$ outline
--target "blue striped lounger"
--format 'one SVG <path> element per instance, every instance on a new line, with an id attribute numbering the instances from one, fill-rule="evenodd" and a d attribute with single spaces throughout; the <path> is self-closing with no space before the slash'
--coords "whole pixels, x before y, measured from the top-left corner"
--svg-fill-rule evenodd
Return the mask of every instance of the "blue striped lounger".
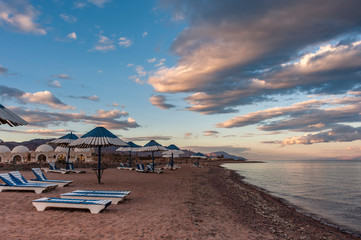
<path id="1" fill-rule="evenodd" d="M 32 168 L 32 170 L 34 174 L 36 177 L 36 179 L 33 179 L 28 182 L 43 183 L 47 183 L 56 184 L 60 187 L 63 187 L 68 185 L 74 181 L 60 180 L 51 180 L 47 179 L 40 168 Z"/>
<path id="2" fill-rule="evenodd" d="M 35 183 L 28 183 L 24 184 L 17 181 L 8 173 L 2 173 L 1 175 L 0 173 L 0 177 L 5 183 L 5 185 L 0 185 L 0 192 L 4 190 L 10 190 L 33 191 L 38 194 L 42 193 L 44 191 L 54 188 L 54 186 L 34 184 Z"/>
<path id="3" fill-rule="evenodd" d="M 66 208 L 85 209 L 89 209 L 92 214 L 97 214 L 104 209 L 108 207 L 111 203 L 111 201 L 102 199 L 100 200 L 76 199 L 58 198 L 49 198 L 45 197 L 43 198 L 37 199 L 32 201 L 32 203 L 38 211 L 43 211 L 47 208 L 53 207 L 56 208 Z"/>
<path id="4" fill-rule="evenodd" d="M 63 198 L 67 198 L 84 199 L 106 199 L 111 200 L 112 204 L 117 204 L 125 199 L 125 197 L 131 192 L 127 191 L 93 191 L 81 190 L 77 190 L 72 192 L 61 194 L 62 199 Z"/>

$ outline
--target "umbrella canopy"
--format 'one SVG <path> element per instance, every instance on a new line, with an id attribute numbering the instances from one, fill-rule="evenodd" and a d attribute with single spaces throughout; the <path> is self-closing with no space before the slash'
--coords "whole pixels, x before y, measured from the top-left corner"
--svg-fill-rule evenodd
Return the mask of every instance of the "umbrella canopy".
<path id="1" fill-rule="evenodd" d="M 191 156 L 193 158 L 207 158 L 207 156 L 199 152 Z"/>
<path id="2" fill-rule="evenodd" d="M 128 144 L 128 146 L 118 148 L 116 151 L 127 152 L 129 152 L 129 167 L 132 167 L 132 164 L 131 153 L 138 150 L 141 146 L 134 143 L 130 141 L 126 144 Z"/>
<path id="3" fill-rule="evenodd" d="M 15 126 L 27 125 L 28 123 L 23 119 L 2 105 L 0 103 L 0 125 L 3 124 L 7 124 L 12 127 Z"/>
<path id="4" fill-rule="evenodd" d="M 169 155 L 171 157 L 171 161 L 170 162 L 171 168 L 173 168 L 174 161 L 174 157 L 179 157 L 179 154 L 183 154 L 184 152 L 179 149 L 176 145 L 172 144 L 167 147 L 168 151 L 163 152 L 162 154 Z M 163 156 L 164 158 L 164 155 Z"/>
<path id="5" fill-rule="evenodd" d="M 69 144 L 70 147 L 85 148 L 99 147 L 98 148 L 98 170 L 97 168 L 98 173 L 97 175 L 98 179 L 98 183 L 101 183 L 101 175 L 102 171 L 101 164 L 101 147 L 116 146 L 127 146 L 127 144 L 109 131 L 103 127 L 96 127 L 94 129 L 82 136 L 78 139 Z"/>
<path id="6" fill-rule="evenodd" d="M 65 147 L 63 148 L 68 147 L 69 144 L 75 140 L 79 139 L 78 138 L 76 135 L 71 132 L 71 133 L 65 135 L 61 137 L 50 142 L 48 143 L 58 146 L 63 147 Z"/>
<path id="7" fill-rule="evenodd" d="M 156 140 L 152 140 L 145 145 L 137 150 L 137 151 L 146 152 L 152 152 L 152 156 L 153 172 L 154 170 L 154 152 L 157 151 L 166 151 L 167 149 L 163 146 L 155 141 Z"/>
<path id="8" fill-rule="evenodd" d="M 67 147 L 68 148 L 68 152 L 66 160 L 67 168 L 69 165 L 70 153 L 70 149 L 69 144 L 74 141 L 78 139 L 78 137 L 74 134 L 72 132 L 63 136 L 58 139 L 56 139 L 48 143 L 65 148 Z"/>

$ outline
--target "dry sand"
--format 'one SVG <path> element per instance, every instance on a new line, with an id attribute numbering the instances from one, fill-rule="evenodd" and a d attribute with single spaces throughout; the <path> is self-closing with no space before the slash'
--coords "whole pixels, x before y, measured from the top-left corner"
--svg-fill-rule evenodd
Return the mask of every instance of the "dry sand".
<path id="1" fill-rule="evenodd" d="M 97 180 L 93 171 L 88 168 L 86 174 L 71 174 L 65 175 L 53 173 L 45 173 L 49 179 L 75 180 L 72 185 L 40 194 L 29 192 L 0 192 L 0 239 L 156 239 L 332 239 L 360 239 L 305 216 L 286 206 L 276 199 L 240 181 L 236 174 L 220 167 L 216 163 L 204 168 L 193 168 L 189 165 L 183 164 L 180 169 L 173 171 L 167 170 L 162 174 L 148 174 L 125 170 L 111 169 L 105 170 L 102 180 L 103 184 L 97 184 Z M 32 200 L 43 197 L 59 197 L 60 194 L 78 189 L 105 190 L 128 190 L 132 192 L 128 200 L 117 205 L 112 205 L 99 214 L 92 214 L 86 210 L 51 209 L 38 213 L 31 203 Z M 26 171 L 21 172 L 28 179 L 33 178 L 33 173 Z"/>

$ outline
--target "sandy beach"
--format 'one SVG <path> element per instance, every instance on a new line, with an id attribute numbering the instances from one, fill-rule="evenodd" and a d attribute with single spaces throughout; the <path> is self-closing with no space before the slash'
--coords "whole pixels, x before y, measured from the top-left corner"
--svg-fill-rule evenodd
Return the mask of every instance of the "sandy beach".
<path id="1" fill-rule="evenodd" d="M 188 164 L 180 164 L 181 168 L 175 171 L 167 170 L 162 174 L 148 174 L 125 170 L 111 169 L 106 169 L 102 179 L 103 184 L 98 184 L 94 172 L 89 168 L 85 174 L 67 174 L 45 173 L 49 179 L 75 180 L 69 187 L 60 188 L 40 194 L 36 194 L 32 192 L 1 192 L 0 219 L 0 239 L 336 239 L 360 239 L 301 214 L 286 206 L 279 200 L 272 197 L 241 181 L 237 174 L 219 167 L 219 163 L 213 163 L 203 168 L 195 168 Z M 112 205 L 99 214 L 91 214 L 88 210 L 51 209 L 38 213 L 31 203 L 32 200 L 43 197 L 58 197 L 63 193 L 78 189 L 101 190 L 130 190 L 131 194 L 126 201 L 117 205 Z M 26 171 L 20 171 L 28 179 L 34 178 L 32 172 Z"/>

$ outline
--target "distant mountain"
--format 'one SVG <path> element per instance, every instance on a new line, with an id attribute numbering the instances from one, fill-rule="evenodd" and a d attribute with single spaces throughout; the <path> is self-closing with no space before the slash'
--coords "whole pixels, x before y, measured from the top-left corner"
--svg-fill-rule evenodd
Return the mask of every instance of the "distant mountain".
<path id="1" fill-rule="evenodd" d="M 4 142 L 0 144 L 6 146 L 11 150 L 15 147 L 21 145 L 26 146 L 30 150 L 34 150 L 39 146 L 43 144 L 46 144 L 55 139 L 33 139 L 33 140 L 21 142 Z"/>
<path id="2" fill-rule="evenodd" d="M 248 160 L 245 158 L 229 154 L 227 152 L 221 151 L 216 151 L 218 152 L 214 152 L 206 154 L 209 157 L 222 157 L 222 155 L 224 159 L 242 160 Z"/>

